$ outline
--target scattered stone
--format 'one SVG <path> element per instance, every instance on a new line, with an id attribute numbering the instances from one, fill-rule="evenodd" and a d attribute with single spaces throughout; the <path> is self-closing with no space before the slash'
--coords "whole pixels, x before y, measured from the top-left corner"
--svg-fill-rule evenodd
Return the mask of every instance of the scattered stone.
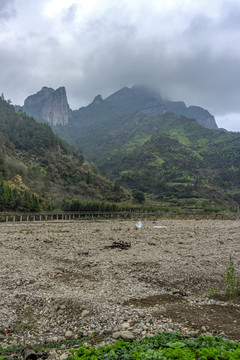
<path id="1" fill-rule="evenodd" d="M 88 255 L 89 253 L 89 251 L 87 250 L 80 250 L 76 253 L 80 256 Z"/>
<path id="2" fill-rule="evenodd" d="M 55 341 L 55 337 L 51 336 L 47 338 L 45 342 L 48 343 L 55 343 L 58 341 Z"/>
<path id="3" fill-rule="evenodd" d="M 87 310 L 83 310 L 81 314 L 81 315 L 83 318 L 89 315 L 91 313 Z"/>
<path id="4" fill-rule="evenodd" d="M 68 329 L 65 333 L 65 338 L 68 340 L 72 339 L 73 336 L 73 332 L 69 330 Z"/>
<path id="5" fill-rule="evenodd" d="M 40 239 L 22 236 L 21 231 L 23 224 L 1 224 L 2 251 L 0 255 L 1 277 L 0 318 L 1 319 L 0 342 L 1 346 L 10 346 L 14 344 L 37 344 L 42 345 L 50 342 L 54 344 L 89 336 L 89 346 L 99 340 L 107 344 L 116 341 L 112 336 L 126 338 L 126 333 L 136 337 L 149 336 L 158 332 L 178 331 L 187 336 L 200 335 L 214 329 L 214 308 L 216 308 L 216 317 L 220 311 L 221 319 L 226 319 L 230 308 L 237 314 L 234 321 L 223 321 L 220 330 L 213 335 L 224 334 L 231 339 L 239 336 L 239 326 L 238 305 L 205 298 L 205 294 L 208 284 L 214 285 L 224 270 L 225 262 L 229 255 L 229 246 L 218 251 L 219 243 L 215 234 L 220 232 L 225 244 L 230 232 L 232 238 L 231 245 L 235 259 L 240 250 L 239 233 L 239 220 L 230 223 L 222 222 L 188 220 L 184 221 L 166 219 L 172 231 L 160 235 L 151 230 L 152 220 L 147 221 L 141 231 L 135 232 L 134 223 L 130 227 L 130 222 L 97 220 L 93 219 L 89 222 L 78 221 L 42 223 L 37 222 L 29 224 Z M 122 240 L 133 243 L 129 251 L 115 250 L 103 251 L 104 246 Z M 46 234 L 53 234 L 57 232 L 59 237 L 47 246 L 43 240 Z M 193 242 L 187 232 L 194 227 L 195 238 Z M 60 349 L 60 354 L 67 353 L 68 343 Z M 94 231 L 97 225 L 101 230 L 97 236 Z M 182 288 L 187 292 L 187 298 L 183 298 Z M 183 239 L 183 244 L 178 245 L 179 239 Z M 189 259 L 189 254 L 195 254 L 194 258 Z M 82 256 L 76 256 L 80 248 Z M 206 319 L 204 328 L 201 320 Z M 38 286 L 31 286 L 35 280 Z M 199 310 L 199 319 L 195 316 Z M 212 315 L 208 309 L 213 309 Z M 44 233 L 42 240 L 39 236 Z M 76 347 L 80 347 L 77 340 Z"/>
<path id="6" fill-rule="evenodd" d="M 178 289 L 174 288 L 172 288 L 171 291 L 173 295 L 175 294 L 179 294 L 180 291 Z"/>
<path id="7" fill-rule="evenodd" d="M 112 338 L 115 339 L 122 338 L 124 340 L 131 340 L 135 339 L 135 337 L 133 333 L 127 330 L 122 331 L 116 332 L 112 334 Z"/>
<path id="8" fill-rule="evenodd" d="M 52 243 L 54 241 L 50 240 L 52 239 L 46 238 L 44 240 L 45 243 Z"/>
<path id="9" fill-rule="evenodd" d="M 70 353 L 63 353 L 59 358 L 59 360 L 64 360 L 68 358 L 69 354 Z"/>
<path id="10" fill-rule="evenodd" d="M 53 360 L 58 359 L 58 355 L 55 349 L 51 349 L 49 352 L 48 360 L 49 358 L 49 360 Z"/>
<path id="11" fill-rule="evenodd" d="M 123 323 L 120 325 L 122 329 L 126 329 L 130 327 L 130 324 L 128 322 L 124 322 L 126 323 Z"/>

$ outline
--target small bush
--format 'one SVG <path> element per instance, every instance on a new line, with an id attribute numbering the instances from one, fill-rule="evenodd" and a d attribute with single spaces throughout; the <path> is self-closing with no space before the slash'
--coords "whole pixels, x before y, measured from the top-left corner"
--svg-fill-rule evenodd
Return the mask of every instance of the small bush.
<path id="1" fill-rule="evenodd" d="M 234 262 L 231 255 L 230 255 L 227 263 L 226 266 L 224 273 L 222 277 L 222 284 L 227 296 L 228 296 L 229 299 L 233 300 L 237 298 L 239 293 L 239 280 L 237 276 Z"/>

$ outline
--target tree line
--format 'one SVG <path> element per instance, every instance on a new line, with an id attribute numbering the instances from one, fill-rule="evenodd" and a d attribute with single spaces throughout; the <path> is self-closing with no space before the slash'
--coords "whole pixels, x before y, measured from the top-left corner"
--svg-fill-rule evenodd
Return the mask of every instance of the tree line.
<path id="1" fill-rule="evenodd" d="M 27 191 L 21 192 L 15 187 L 12 188 L 12 187 L 8 185 L 2 180 L 0 182 L 0 211 L 4 211 L 8 210 L 15 211 L 31 211 L 36 212 L 40 211 L 39 199 L 38 198 L 34 193 L 31 193 Z"/>

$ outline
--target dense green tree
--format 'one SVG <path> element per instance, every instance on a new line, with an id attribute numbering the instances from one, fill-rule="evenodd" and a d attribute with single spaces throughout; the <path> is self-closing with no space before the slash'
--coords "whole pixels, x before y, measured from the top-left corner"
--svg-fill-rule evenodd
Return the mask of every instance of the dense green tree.
<path id="1" fill-rule="evenodd" d="M 133 196 L 141 205 L 145 200 L 145 196 L 143 192 L 139 190 L 137 190 L 133 192 Z"/>

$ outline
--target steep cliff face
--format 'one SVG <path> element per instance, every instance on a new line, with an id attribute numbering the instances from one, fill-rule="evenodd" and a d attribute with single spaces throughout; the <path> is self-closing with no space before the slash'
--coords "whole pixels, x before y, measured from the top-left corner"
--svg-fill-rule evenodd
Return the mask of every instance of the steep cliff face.
<path id="1" fill-rule="evenodd" d="M 22 109 L 28 114 L 36 118 L 36 120 L 49 123 L 51 125 L 66 125 L 72 117 L 72 112 L 68 104 L 65 87 L 61 87 L 56 90 L 47 87 L 43 87 L 40 91 L 35 94 L 30 96 L 25 100 L 24 105 Z"/>
<path id="2" fill-rule="evenodd" d="M 42 109 L 41 113 L 44 120 L 52 125 L 56 126 L 57 125 L 66 125 L 69 121 L 71 117 L 71 111 L 68 104 L 67 100 L 66 91 L 64 87 L 60 87 L 60 88 L 56 90 L 52 93 L 50 95 L 47 99 Z"/>

